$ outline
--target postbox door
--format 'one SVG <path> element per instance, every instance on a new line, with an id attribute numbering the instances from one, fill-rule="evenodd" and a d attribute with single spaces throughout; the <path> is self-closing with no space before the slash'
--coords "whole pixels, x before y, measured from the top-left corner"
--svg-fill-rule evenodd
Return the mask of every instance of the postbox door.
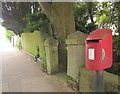
<path id="1" fill-rule="evenodd" d="M 87 40 L 86 43 L 86 67 L 91 70 L 101 70 L 102 66 L 101 64 L 102 50 L 102 41 L 100 40 Z"/>

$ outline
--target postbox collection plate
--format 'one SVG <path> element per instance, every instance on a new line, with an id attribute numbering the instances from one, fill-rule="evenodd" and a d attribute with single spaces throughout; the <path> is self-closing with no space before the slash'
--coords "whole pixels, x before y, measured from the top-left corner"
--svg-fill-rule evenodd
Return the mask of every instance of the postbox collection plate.
<path id="1" fill-rule="evenodd" d="M 89 60 L 94 60 L 95 56 L 94 52 L 95 54 L 95 49 L 93 48 L 89 48 L 88 50 L 89 54 L 88 52 Z"/>

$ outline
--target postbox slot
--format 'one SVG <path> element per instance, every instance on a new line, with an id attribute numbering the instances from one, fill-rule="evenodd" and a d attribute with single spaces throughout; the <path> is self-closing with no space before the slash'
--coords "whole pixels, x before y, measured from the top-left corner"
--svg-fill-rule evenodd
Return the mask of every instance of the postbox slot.
<path id="1" fill-rule="evenodd" d="M 99 40 L 86 40 L 89 42 L 99 42 Z"/>

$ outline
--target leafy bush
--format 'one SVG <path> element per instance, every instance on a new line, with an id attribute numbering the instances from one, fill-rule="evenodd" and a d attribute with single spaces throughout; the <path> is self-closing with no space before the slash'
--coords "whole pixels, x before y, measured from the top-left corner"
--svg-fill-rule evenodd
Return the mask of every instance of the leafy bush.
<path id="1" fill-rule="evenodd" d="M 113 36 L 113 58 L 114 62 L 120 62 L 120 58 L 119 60 L 120 54 L 120 35 L 118 36 Z"/>
<path id="2" fill-rule="evenodd" d="M 83 2 L 78 3 L 74 4 L 74 11 L 75 21 L 75 25 L 76 31 L 79 30 L 80 31 L 88 34 L 92 31 L 96 29 L 97 25 L 95 25 L 95 22 L 92 22 L 88 23 L 88 20 L 90 20 L 90 16 L 88 12 L 88 7 L 87 3 Z M 95 5 L 92 3 L 93 4 L 92 7 L 89 8 L 92 8 L 94 9 Z"/>
<path id="3" fill-rule="evenodd" d="M 6 30 L 5 35 L 8 41 L 9 39 L 10 43 L 11 41 L 12 36 L 16 35 L 12 32 L 14 31 Z"/>
<path id="4" fill-rule="evenodd" d="M 111 67 L 107 69 L 106 70 L 106 71 L 120 76 L 119 65 L 120 67 L 120 62 L 115 62 L 117 63 L 113 63 Z"/>
<path id="5" fill-rule="evenodd" d="M 41 11 L 38 11 L 40 12 L 36 12 L 31 14 L 26 15 L 25 19 L 26 23 L 26 26 L 24 30 L 26 32 L 34 32 L 35 30 L 40 31 L 44 31 L 48 32 L 48 20 L 45 14 Z"/>
<path id="6" fill-rule="evenodd" d="M 21 41 L 17 41 L 16 46 L 18 49 L 22 49 L 22 46 Z"/>

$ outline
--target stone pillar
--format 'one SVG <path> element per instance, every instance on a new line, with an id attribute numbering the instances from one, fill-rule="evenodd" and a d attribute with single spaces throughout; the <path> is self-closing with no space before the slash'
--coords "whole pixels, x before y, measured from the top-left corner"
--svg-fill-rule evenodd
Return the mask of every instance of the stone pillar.
<path id="1" fill-rule="evenodd" d="M 40 2 L 40 0 L 38 0 L 43 11 L 46 15 L 48 18 L 50 22 L 51 31 L 54 38 L 55 38 L 60 42 L 59 47 L 59 57 L 60 71 L 65 71 L 66 73 L 67 69 L 67 61 L 66 46 L 65 41 L 67 37 L 67 35 L 71 34 L 71 33 L 75 32 L 75 25 L 74 16 L 74 12 L 73 8 L 74 2 L 50 2 L 52 3 L 44 2 Z"/>
<path id="2" fill-rule="evenodd" d="M 67 48 L 67 70 L 68 80 L 68 84 L 69 82 L 73 82 L 72 84 L 70 83 L 72 86 L 74 88 L 78 90 L 79 84 L 80 71 L 80 67 L 84 67 L 85 63 L 84 65 L 85 61 L 85 40 L 87 36 L 87 35 L 79 31 L 76 31 L 76 32 L 69 35 L 68 36 L 66 40 Z M 70 81 L 71 80 L 73 81 Z"/>
<path id="3" fill-rule="evenodd" d="M 58 56 L 58 41 L 53 38 L 48 38 L 44 43 L 45 47 L 47 62 L 47 73 L 49 74 L 53 74 L 58 72 L 59 70 Z"/>

